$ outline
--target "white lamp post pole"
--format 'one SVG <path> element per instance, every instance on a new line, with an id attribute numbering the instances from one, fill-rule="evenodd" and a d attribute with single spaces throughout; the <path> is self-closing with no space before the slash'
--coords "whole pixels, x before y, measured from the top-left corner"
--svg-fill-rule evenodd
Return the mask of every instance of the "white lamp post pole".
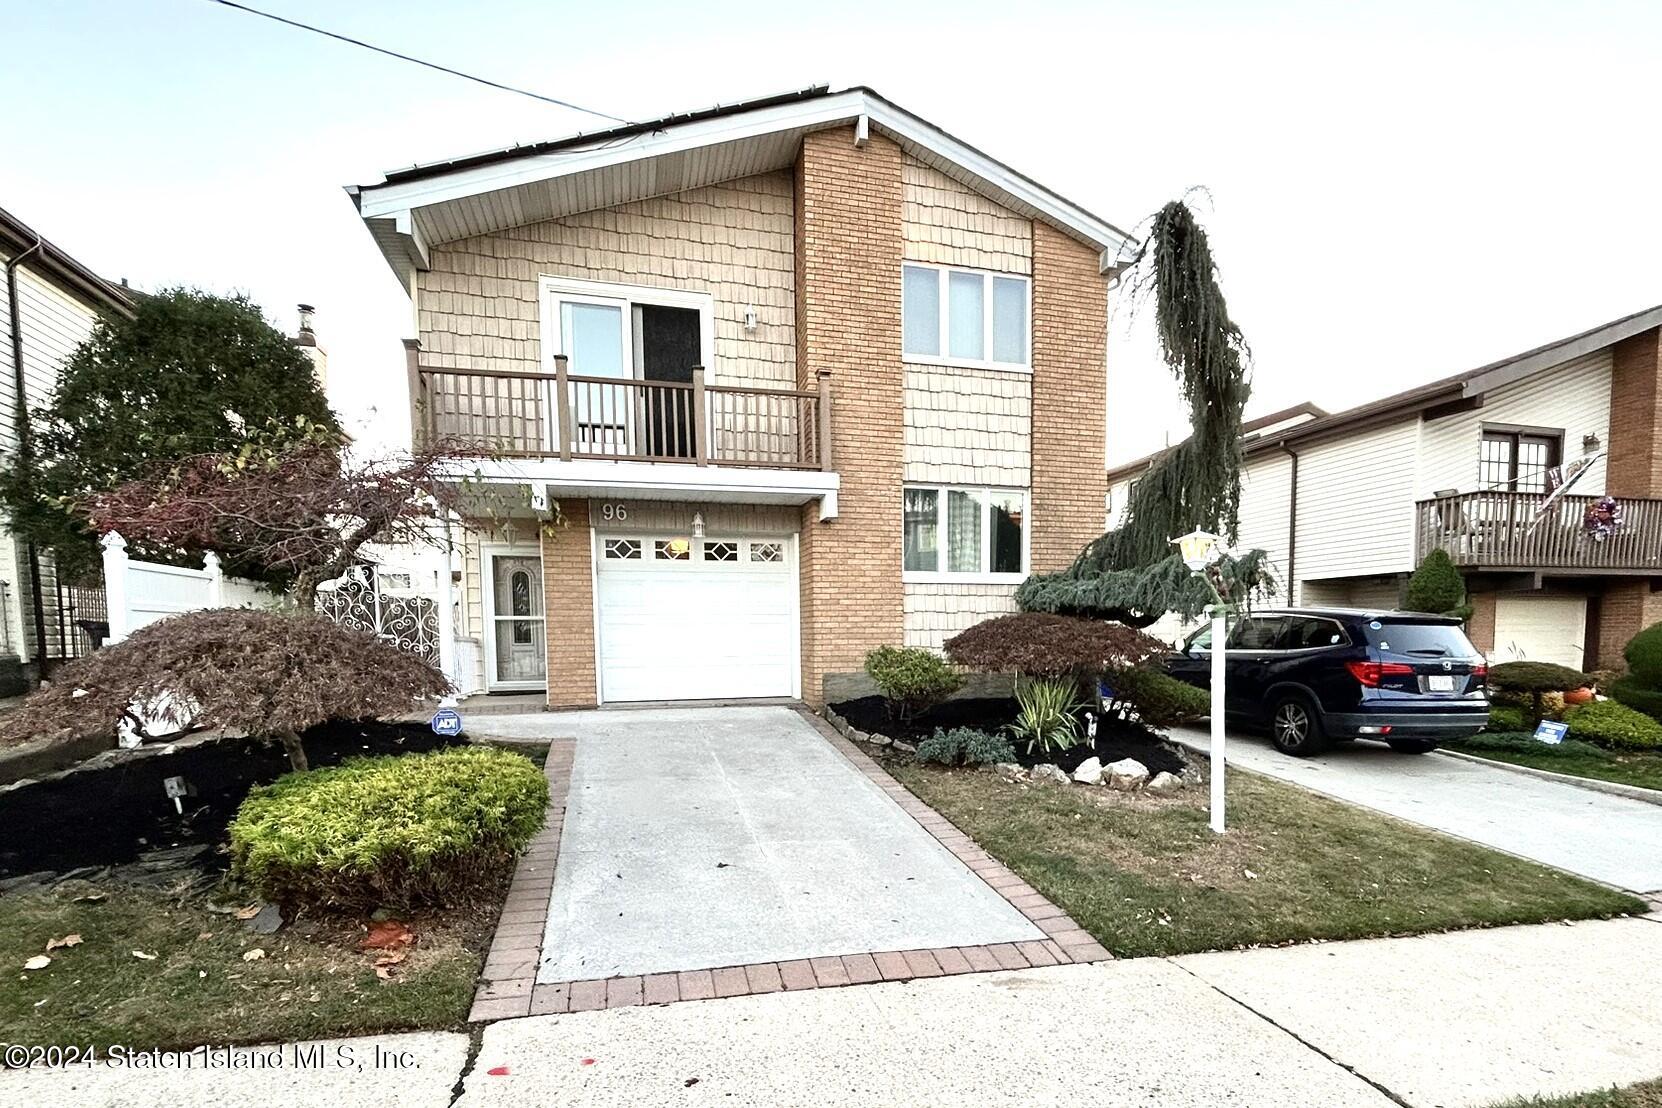
<path id="1" fill-rule="evenodd" d="M 1212 609 L 1212 650 L 1210 658 L 1210 827 L 1213 832 L 1222 834 L 1225 830 L 1225 666 L 1226 610 L 1221 603 Z"/>
<path id="2" fill-rule="evenodd" d="M 1171 541 L 1179 546 L 1182 558 L 1188 568 L 1206 582 L 1216 601 L 1210 610 L 1212 618 L 1210 661 L 1210 773 L 1209 820 L 1211 831 L 1222 834 L 1225 830 L 1225 647 L 1228 606 L 1206 571 L 1222 557 L 1222 541 L 1219 536 L 1199 530 Z"/>

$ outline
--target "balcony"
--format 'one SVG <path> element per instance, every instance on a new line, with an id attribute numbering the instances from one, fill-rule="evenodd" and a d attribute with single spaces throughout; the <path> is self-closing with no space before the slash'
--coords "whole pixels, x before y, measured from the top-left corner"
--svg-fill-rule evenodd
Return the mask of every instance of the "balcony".
<path id="1" fill-rule="evenodd" d="M 1540 516 L 1546 493 L 1475 492 L 1419 501 L 1416 505 L 1416 563 L 1434 548 L 1444 549 L 1457 566 L 1473 569 L 1524 571 L 1553 570 L 1595 574 L 1662 573 L 1662 499 L 1617 498 L 1623 513 L 1623 527 L 1601 540 L 1586 532 L 1586 512 L 1597 496 L 1561 496 Z"/>
<path id="2" fill-rule="evenodd" d="M 778 470 L 831 471 L 829 373 L 821 373 L 815 391 L 706 385 L 704 367 L 694 367 L 687 383 L 568 374 L 565 357 L 557 357 L 555 374 L 411 365 L 412 427 L 419 443 L 449 442 L 501 458 L 635 462 Z"/>

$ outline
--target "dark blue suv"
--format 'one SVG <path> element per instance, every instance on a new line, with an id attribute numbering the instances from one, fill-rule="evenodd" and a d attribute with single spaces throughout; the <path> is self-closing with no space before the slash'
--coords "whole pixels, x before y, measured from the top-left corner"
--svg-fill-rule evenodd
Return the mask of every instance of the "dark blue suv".
<path id="1" fill-rule="evenodd" d="M 1302 756 L 1321 752 L 1333 742 L 1362 737 L 1382 739 L 1399 752 L 1429 753 L 1440 741 L 1474 735 L 1487 723 L 1486 661 L 1454 618 L 1419 613 L 1328 608 L 1260 610 L 1238 618 L 1230 630 L 1226 656 L 1225 708 L 1230 720 L 1268 728 L 1276 746 L 1285 753 Z M 1210 686 L 1210 624 L 1191 636 L 1167 664 L 1169 674 L 1204 689 Z"/>

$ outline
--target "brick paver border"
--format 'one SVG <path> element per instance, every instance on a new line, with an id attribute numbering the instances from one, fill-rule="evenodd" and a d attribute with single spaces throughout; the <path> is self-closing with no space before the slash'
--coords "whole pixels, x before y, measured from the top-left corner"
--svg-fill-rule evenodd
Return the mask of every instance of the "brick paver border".
<path id="1" fill-rule="evenodd" d="M 551 794 L 547 822 L 521 858 L 512 881 L 469 1016 L 472 1023 L 532 1015 L 863 984 L 1108 960 L 1111 954 L 1058 907 L 974 843 L 970 837 L 895 781 L 871 757 L 804 707 L 798 711 L 819 734 L 946 849 L 1027 918 L 1046 936 L 1042 940 L 975 946 L 876 952 L 603 979 L 547 983 L 536 982 L 564 820 L 576 739 L 553 739 L 545 768 Z"/>

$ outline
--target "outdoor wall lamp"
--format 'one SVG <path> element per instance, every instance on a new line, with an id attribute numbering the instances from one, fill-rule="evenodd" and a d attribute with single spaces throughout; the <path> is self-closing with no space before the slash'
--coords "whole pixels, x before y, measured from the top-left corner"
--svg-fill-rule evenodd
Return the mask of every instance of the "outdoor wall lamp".
<path id="1" fill-rule="evenodd" d="M 1583 452 L 1589 454 L 1596 452 L 1601 445 L 1599 436 L 1595 433 L 1590 433 L 1583 436 L 1582 442 Z"/>
<path id="2" fill-rule="evenodd" d="M 701 513 L 695 513 L 692 522 L 692 538 L 701 541 L 705 538 L 705 524 Z"/>

